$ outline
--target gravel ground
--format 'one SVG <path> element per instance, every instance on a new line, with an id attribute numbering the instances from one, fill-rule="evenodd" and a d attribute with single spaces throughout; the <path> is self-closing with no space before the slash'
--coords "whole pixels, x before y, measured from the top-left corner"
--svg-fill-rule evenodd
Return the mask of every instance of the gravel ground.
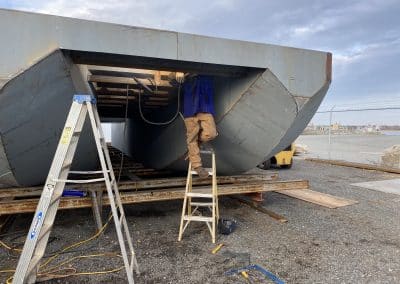
<path id="1" fill-rule="evenodd" d="M 296 159 L 293 169 L 279 171 L 281 179 L 309 179 L 312 189 L 342 197 L 358 200 L 358 204 L 336 209 L 329 209 L 275 193 L 268 193 L 264 202 L 265 207 L 288 218 L 288 222 L 283 224 L 231 198 L 221 198 L 220 203 L 221 215 L 238 220 L 238 226 L 235 232 L 227 236 L 219 236 L 218 243 L 224 243 L 224 247 L 215 255 L 210 253 L 214 247 L 204 224 L 191 224 L 185 233 L 183 241 L 178 244 L 177 239 L 181 208 L 181 201 L 177 201 L 126 206 L 126 212 L 135 242 L 141 273 L 137 278 L 137 283 L 246 283 L 240 276 L 225 276 L 227 270 L 251 264 L 259 264 L 278 276 L 287 283 L 400 283 L 400 196 L 354 187 L 350 183 L 393 178 L 397 176 L 384 173 L 319 164 Z M 47 252 L 54 252 L 67 245 L 90 236 L 95 231 L 90 209 L 63 211 L 58 214 Z M 62 255 L 61 260 L 77 255 L 105 252 L 117 252 L 119 248 L 113 226 L 109 226 L 102 237 L 85 245 L 71 253 Z M 123 270 L 112 274 L 68 277 L 63 279 L 46 281 L 45 283 L 124 283 L 126 278 Z M 114 257 L 104 257 L 97 259 L 82 259 L 71 263 L 78 271 L 90 271 L 110 269 L 120 266 L 123 261 Z M 27 227 L 31 221 L 31 214 L 17 216 L 6 236 L 0 237 L 2 241 L 15 244 L 22 243 Z M 17 261 L 16 257 L 0 248 L 0 270 L 14 267 Z M 257 273 L 250 273 L 254 283 L 271 283 Z M 5 274 L 0 274 L 0 283 L 6 280 Z M 264 173 L 256 168 L 253 173 Z"/>

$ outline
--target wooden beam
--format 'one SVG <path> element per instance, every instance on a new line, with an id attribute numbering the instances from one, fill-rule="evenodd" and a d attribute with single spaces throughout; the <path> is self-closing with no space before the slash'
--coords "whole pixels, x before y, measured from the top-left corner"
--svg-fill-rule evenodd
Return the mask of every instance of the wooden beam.
<path id="1" fill-rule="evenodd" d="M 122 77 L 109 76 L 95 75 L 88 75 L 88 80 L 89 82 L 100 83 L 123 84 L 132 85 L 139 85 L 135 79 L 134 78 Z M 138 81 L 144 85 L 153 86 L 149 80 L 137 78 Z M 161 81 L 159 85 L 157 86 L 162 87 L 172 87 L 170 83 L 167 81 Z"/>
<path id="2" fill-rule="evenodd" d="M 137 100 L 137 97 L 135 96 L 129 95 L 128 97 L 124 96 L 112 95 L 97 95 L 98 100 L 106 100 L 110 99 L 115 100 L 122 100 L 126 101 L 127 99 L 130 100 Z"/>
<path id="3" fill-rule="evenodd" d="M 90 72 L 94 75 L 105 75 L 109 76 L 128 77 L 136 76 L 138 78 L 149 78 L 154 79 L 154 75 L 159 72 L 161 76 L 163 78 L 168 78 L 171 72 L 175 73 L 171 71 L 163 71 L 148 69 L 126 68 L 115 67 L 105 66 L 97 66 L 93 65 L 88 68 Z"/>
<path id="4" fill-rule="evenodd" d="M 105 101 L 112 99 L 110 100 L 119 100 L 126 101 L 127 99 L 127 97 L 126 96 L 108 95 L 99 95 L 96 97 L 100 100 Z M 153 101 L 168 101 L 169 99 L 168 97 L 164 97 L 148 96 L 144 96 L 146 97 L 142 99 L 144 100 L 145 99 Z M 133 100 L 137 101 L 137 96 L 130 96 L 132 95 L 128 96 L 128 100 Z"/>
<path id="5" fill-rule="evenodd" d="M 308 181 L 302 180 L 298 180 L 296 181 L 280 181 L 267 183 L 263 182 L 243 184 L 222 185 L 218 187 L 218 195 L 221 196 L 249 193 L 260 192 L 276 191 L 292 189 L 305 189 L 309 186 Z M 129 204 L 149 202 L 170 200 L 183 199 L 184 195 L 184 188 L 170 188 L 170 189 L 127 192 L 121 192 L 121 199 L 124 204 Z M 0 203 L 0 214 L 10 214 L 34 212 L 38 202 L 38 198 L 33 199 L 16 200 L 5 203 Z M 59 209 L 67 209 L 91 207 L 92 205 L 91 197 L 85 197 L 83 198 L 61 198 Z M 208 186 L 207 188 L 194 188 L 195 191 L 205 192 L 210 190 Z M 108 197 L 103 197 L 103 205 L 109 205 Z"/>
<path id="6" fill-rule="evenodd" d="M 146 101 L 145 100 L 144 105 L 153 106 L 168 106 L 169 104 L 168 102 L 164 103 L 166 102 L 150 101 Z"/>
<path id="7" fill-rule="evenodd" d="M 108 107 L 120 108 L 124 106 L 120 104 L 111 104 L 103 103 L 99 103 L 96 105 L 100 108 L 101 106 L 101 108 Z"/>
<path id="8" fill-rule="evenodd" d="M 99 105 L 100 103 L 103 107 L 109 105 L 126 105 L 127 103 L 127 101 L 122 99 L 112 100 L 114 99 L 99 99 L 98 102 Z M 164 100 L 147 100 L 143 102 L 141 102 L 143 106 L 167 106 L 170 104 Z M 130 104 L 134 101 L 134 102 L 138 102 L 136 100 L 128 100 L 128 104 Z"/>
<path id="9" fill-rule="evenodd" d="M 348 167 L 363 169 L 368 170 L 372 170 L 386 172 L 391 173 L 400 174 L 400 169 L 390 168 L 385 167 L 377 166 L 361 163 L 348 162 L 339 160 L 330 160 L 320 159 L 310 158 L 306 158 L 307 161 L 334 165 Z"/>
<path id="10" fill-rule="evenodd" d="M 135 191 L 139 190 L 163 188 L 178 187 L 184 187 L 186 184 L 186 178 L 173 178 L 147 179 L 136 181 L 123 181 L 118 184 L 119 191 L 128 191 L 130 190 Z M 227 184 L 251 182 L 249 183 L 260 182 L 275 181 L 278 177 L 278 173 L 272 173 L 268 175 L 247 175 L 225 176 L 218 176 L 217 181 L 218 185 Z M 43 186 L 38 186 L 34 187 L 21 187 L 5 188 L 0 190 L 0 198 L 11 198 L 34 197 L 40 196 L 43 188 Z M 101 183 L 83 184 L 79 185 L 75 184 L 71 185 L 66 185 L 66 188 L 70 189 L 89 190 L 106 190 L 104 183 L 100 182 Z M 201 186 L 210 185 L 210 180 L 206 179 L 193 178 L 193 186 Z"/>
<path id="11" fill-rule="evenodd" d="M 167 101 L 170 99 L 167 97 L 159 97 L 153 96 L 149 96 L 145 98 L 150 101 Z"/>
<path id="12" fill-rule="evenodd" d="M 96 90 L 96 94 L 107 95 L 115 95 L 126 96 L 126 92 L 127 92 L 126 88 L 97 88 Z M 155 95 L 160 96 L 169 96 L 170 92 L 162 90 L 154 90 L 151 92 Z M 131 95 L 137 95 L 141 93 L 139 89 L 130 89 L 132 88 L 128 89 L 128 94 Z"/>
<path id="13" fill-rule="evenodd" d="M 119 104 L 122 105 L 126 105 L 126 101 L 124 100 L 120 100 L 104 99 L 99 99 L 98 102 L 98 104 L 100 104 L 104 106 L 109 105 L 107 104 L 115 105 Z M 130 101 L 128 101 L 128 104 L 132 102 Z"/>
<path id="14" fill-rule="evenodd" d="M 284 217 L 272 211 L 267 209 L 260 204 L 259 204 L 256 202 L 247 200 L 243 198 L 237 197 L 232 197 L 235 199 L 249 206 L 250 207 L 259 211 L 282 223 L 286 223 L 288 220 Z"/>
<path id="15" fill-rule="evenodd" d="M 351 205 L 358 203 L 358 201 L 342 198 L 331 195 L 310 190 L 296 189 L 298 190 L 288 190 L 278 191 L 278 193 L 299 199 L 305 201 L 329 208 L 333 209 L 336 208 Z"/>

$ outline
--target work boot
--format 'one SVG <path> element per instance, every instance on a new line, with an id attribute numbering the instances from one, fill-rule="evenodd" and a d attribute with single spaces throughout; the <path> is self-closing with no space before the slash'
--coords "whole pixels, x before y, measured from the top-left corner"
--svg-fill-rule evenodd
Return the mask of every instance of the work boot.
<path id="1" fill-rule="evenodd" d="M 208 171 L 206 170 L 202 167 L 198 167 L 194 169 L 197 173 L 200 178 L 203 179 L 207 178 L 209 175 Z"/>

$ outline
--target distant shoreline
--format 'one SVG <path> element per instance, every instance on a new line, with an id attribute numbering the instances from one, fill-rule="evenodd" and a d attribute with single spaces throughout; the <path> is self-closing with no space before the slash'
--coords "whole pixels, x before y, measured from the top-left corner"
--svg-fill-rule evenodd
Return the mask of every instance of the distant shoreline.
<path id="1" fill-rule="evenodd" d="M 373 132 L 362 132 L 342 131 L 336 131 L 336 130 L 331 132 L 331 135 L 334 136 L 377 136 L 381 135 L 388 136 L 400 136 L 400 130 L 385 130 Z M 311 131 L 307 131 L 301 134 L 306 136 L 311 135 L 321 136 L 325 136 L 328 135 L 328 131 L 323 132 Z"/>

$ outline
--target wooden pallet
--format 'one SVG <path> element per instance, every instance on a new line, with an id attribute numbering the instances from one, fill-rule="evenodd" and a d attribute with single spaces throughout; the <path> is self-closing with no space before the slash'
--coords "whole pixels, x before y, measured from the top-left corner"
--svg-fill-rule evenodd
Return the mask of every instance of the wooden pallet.
<path id="1" fill-rule="evenodd" d="M 170 179 L 162 179 L 127 182 L 122 183 L 120 187 L 122 202 L 125 204 L 182 199 L 184 195 L 184 190 L 185 178 L 172 178 Z M 219 185 L 218 192 L 220 196 L 229 195 L 296 189 L 307 189 L 309 186 L 308 181 L 303 180 L 283 181 L 276 181 L 277 175 L 274 174 L 270 175 L 249 175 L 220 177 L 218 181 Z M 0 214 L 10 214 L 34 212 L 40 196 L 41 188 L 17 188 L 2 190 L 0 194 L 1 197 L 8 197 L 13 196 L 15 200 L 4 202 L 0 200 Z M 66 197 L 61 199 L 60 205 L 60 209 L 67 209 L 91 207 L 92 202 L 90 197 Z M 103 185 L 97 184 L 81 186 L 80 190 L 88 192 L 92 190 L 104 190 Z M 209 186 L 209 182 L 196 179 L 193 184 L 199 189 Z M 104 206 L 108 204 L 108 199 L 104 196 L 103 201 Z"/>

